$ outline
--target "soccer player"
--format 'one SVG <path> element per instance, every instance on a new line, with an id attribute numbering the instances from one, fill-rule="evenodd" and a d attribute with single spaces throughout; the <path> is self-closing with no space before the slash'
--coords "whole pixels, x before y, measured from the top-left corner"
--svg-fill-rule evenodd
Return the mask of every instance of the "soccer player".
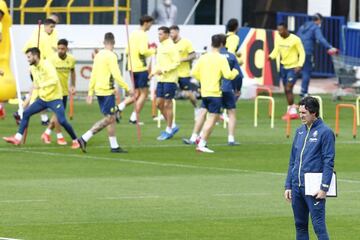
<path id="1" fill-rule="evenodd" d="M 93 125 L 79 140 L 83 152 L 86 152 L 86 145 L 91 137 L 105 128 L 107 128 L 108 136 L 112 153 L 122 153 L 127 152 L 119 146 L 115 133 L 116 122 L 115 117 L 116 106 L 115 99 L 115 92 L 114 79 L 119 85 L 119 86 L 129 93 L 129 87 L 122 77 L 118 64 L 118 59 L 116 55 L 113 51 L 115 43 L 115 39 L 113 33 L 109 32 L 104 35 L 104 49 L 100 50 L 95 56 L 90 80 L 87 101 L 91 105 L 94 93 L 97 97 L 100 109 L 104 117 Z"/>
<path id="2" fill-rule="evenodd" d="M 39 37 L 39 29 L 34 30 L 31 37 L 26 43 L 24 49 L 25 50 L 32 47 L 37 47 L 39 40 L 39 48 L 41 52 L 42 58 L 43 59 L 49 58 L 52 55 L 56 53 L 57 47 L 58 38 L 57 34 L 53 33 L 56 26 L 56 21 L 50 18 L 48 18 L 44 20 L 44 25 L 40 27 L 40 40 Z"/>
<path id="3" fill-rule="evenodd" d="M 192 75 L 198 80 L 200 81 L 201 86 L 200 91 L 201 89 L 202 103 L 200 113 L 196 120 L 191 138 L 188 140 L 184 138 L 184 143 L 191 144 L 197 142 L 197 151 L 209 153 L 213 153 L 214 151 L 208 148 L 207 143 L 215 124 L 218 121 L 221 110 L 222 104 L 221 77 L 232 80 L 240 73 L 235 69 L 230 70 L 229 64 L 226 58 L 220 54 L 220 48 L 223 47 L 222 34 L 212 35 L 212 51 L 201 56 L 195 65 L 192 71 Z M 198 140 L 199 133 L 202 128 L 202 134 Z"/>
<path id="4" fill-rule="evenodd" d="M 27 49 L 34 47 L 38 47 L 40 50 L 42 59 L 46 59 L 56 53 L 57 48 L 58 36 L 56 31 L 55 30 L 56 24 L 56 20 L 54 16 L 52 14 L 53 18 L 49 18 L 45 19 L 43 25 L 39 28 L 41 29 L 37 28 L 33 31 L 31 38 L 26 42 L 24 49 L 24 53 Z M 49 123 L 49 119 L 46 113 L 42 113 L 41 115 L 41 119 L 42 125 L 47 126 Z M 40 30 L 40 35 L 39 33 Z"/>
<path id="5" fill-rule="evenodd" d="M 228 51 L 227 51 L 225 47 L 220 48 L 220 53 L 225 56 L 229 64 L 231 70 L 236 69 L 239 73 L 234 80 L 229 80 L 225 78 L 222 78 L 222 82 L 221 86 L 222 94 L 223 109 L 227 109 L 228 123 L 228 145 L 231 146 L 239 145 L 239 143 L 235 141 L 236 116 L 236 103 L 237 99 L 240 95 L 240 91 L 242 84 L 242 80 L 240 72 L 241 72 L 236 56 Z M 219 36 L 221 37 L 222 45 L 225 46 L 228 39 L 229 38 L 222 34 Z"/>
<path id="6" fill-rule="evenodd" d="M 300 38 L 293 34 L 289 33 L 286 23 L 280 23 L 277 27 L 278 33 L 275 37 L 275 45 L 273 50 L 269 56 L 270 59 L 276 59 L 280 55 L 281 60 L 280 73 L 283 83 L 284 89 L 288 104 L 287 112 L 283 117 L 284 120 L 289 119 L 298 119 L 299 117 L 296 107 L 294 104 L 294 99 L 293 88 L 296 82 L 298 73 L 299 73 L 304 63 L 305 59 L 305 52 Z"/>
<path id="7" fill-rule="evenodd" d="M 33 77 L 33 90 L 31 99 L 35 100 L 24 112 L 18 131 L 14 136 L 3 138 L 5 141 L 18 146 L 21 142 L 24 132 L 28 125 L 31 116 L 45 109 L 50 108 L 55 113 L 59 123 L 64 127 L 73 140 L 72 149 L 79 148 L 79 144 L 75 133 L 72 127 L 66 119 L 62 99 L 62 92 L 61 85 L 54 66 L 46 59 L 41 59 L 39 48 L 33 47 L 35 48 L 29 48 L 26 52 L 27 59 L 30 65 L 30 70 Z"/>
<path id="8" fill-rule="evenodd" d="M 230 53 L 236 54 L 236 53 L 238 49 L 240 40 L 237 34 L 236 34 L 238 30 L 239 24 L 237 19 L 231 18 L 227 23 L 226 27 L 227 31 L 226 36 L 227 34 L 227 41 L 225 46 Z"/>
<path id="9" fill-rule="evenodd" d="M 163 26 L 158 29 L 158 35 L 160 43 L 157 50 L 156 61 L 156 65 L 149 77 L 150 78 L 153 76 L 158 76 L 158 80 L 156 92 L 157 100 L 157 106 L 160 111 L 164 117 L 167 123 L 166 130 L 161 133 L 157 140 L 166 140 L 172 138 L 179 129 L 173 121 L 173 104 L 172 100 L 174 99 L 176 90 L 177 89 L 178 73 L 177 69 L 180 63 L 180 59 L 179 55 L 178 50 L 172 40 L 169 38 L 170 30 L 168 27 Z"/>
<path id="10" fill-rule="evenodd" d="M 128 69 L 133 72 L 134 76 L 135 86 L 135 96 L 136 102 L 135 109 L 130 116 L 129 123 L 136 124 L 137 118 L 137 114 L 140 114 L 141 110 L 142 110 L 148 95 L 148 89 L 149 87 L 148 82 L 149 80 L 148 75 L 147 58 L 154 54 L 155 54 L 155 45 L 153 44 L 149 46 L 148 36 L 146 32 L 149 31 L 154 21 L 152 17 L 146 15 L 140 18 L 140 29 L 134 31 L 130 34 L 129 38 L 130 46 L 130 50 L 128 58 Z M 120 112 L 124 110 L 126 106 L 134 102 L 134 98 L 127 98 L 117 106 Z M 130 66 L 130 58 L 132 63 Z M 129 52 L 129 45 L 127 50 Z"/>
<path id="11" fill-rule="evenodd" d="M 64 109 L 66 109 L 69 92 L 69 74 L 71 77 L 71 81 L 70 94 L 75 95 L 75 83 L 76 79 L 75 70 L 75 63 L 76 63 L 75 59 L 72 55 L 68 53 L 68 41 L 65 39 L 60 39 L 58 42 L 57 51 L 58 53 L 51 56 L 49 60 L 53 65 L 56 69 L 61 85 L 62 89 L 62 97 Z M 51 133 L 54 128 L 56 129 L 57 140 L 57 144 L 61 145 L 65 145 L 67 144 L 62 134 L 60 126 L 55 115 L 54 115 L 51 120 L 49 125 L 45 131 L 41 136 L 41 138 L 45 144 L 51 144 Z"/>
<path id="12" fill-rule="evenodd" d="M 312 17 L 312 21 L 305 22 L 303 25 L 301 25 L 296 35 L 301 39 L 306 53 L 305 62 L 302 69 L 302 78 L 301 91 L 300 96 L 307 96 L 312 69 L 313 61 L 312 63 L 315 45 L 315 42 L 319 42 L 323 46 L 328 49 L 328 53 L 331 54 L 336 53 L 338 50 L 331 45 L 324 37 L 321 31 L 322 15 L 317 13 Z"/>
<path id="13" fill-rule="evenodd" d="M 192 90 L 191 77 L 190 72 L 192 59 L 193 61 L 196 57 L 196 54 L 194 50 L 191 42 L 187 39 L 181 37 L 179 33 L 180 29 L 177 25 L 170 26 L 170 36 L 179 52 L 180 58 L 180 64 L 178 68 L 178 77 L 179 86 L 184 96 L 189 99 L 194 108 L 194 115 L 196 119 L 196 117 L 198 110 L 196 97 Z"/>
<path id="14" fill-rule="evenodd" d="M 240 56 L 241 58 L 241 54 L 238 52 L 240 44 L 240 39 L 237 33 L 239 26 L 238 20 L 233 18 L 227 22 L 226 28 L 227 32 L 226 34 L 227 38 L 225 48 L 226 46 L 227 51 L 233 54 L 237 57 L 238 62 L 241 64 L 242 62 Z"/>

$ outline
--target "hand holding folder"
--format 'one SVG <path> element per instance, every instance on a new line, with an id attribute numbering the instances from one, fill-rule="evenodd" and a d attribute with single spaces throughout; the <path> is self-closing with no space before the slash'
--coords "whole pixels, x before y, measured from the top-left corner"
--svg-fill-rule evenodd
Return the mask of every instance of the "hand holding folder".
<path id="1" fill-rule="evenodd" d="M 320 187 L 322 183 L 322 173 L 305 173 L 304 177 L 305 179 L 305 195 L 309 195 L 314 196 L 320 189 Z M 336 175 L 337 174 L 333 173 L 332 178 L 329 189 L 327 193 L 327 196 L 330 197 L 336 197 L 337 195 L 337 182 Z"/>

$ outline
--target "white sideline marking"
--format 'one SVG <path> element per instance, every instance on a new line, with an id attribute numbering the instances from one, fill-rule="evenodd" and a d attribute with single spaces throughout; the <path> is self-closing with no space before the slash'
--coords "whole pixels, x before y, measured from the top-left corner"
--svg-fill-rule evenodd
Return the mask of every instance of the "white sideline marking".
<path id="1" fill-rule="evenodd" d="M 19 149 L 20 150 L 12 149 L 6 149 L 6 151 L 15 152 L 30 153 L 50 156 L 48 155 L 57 156 L 70 157 L 86 159 L 99 160 L 116 161 L 130 163 L 138 164 L 151 165 L 165 167 L 176 167 L 180 168 L 201 169 L 232 172 L 243 173 L 259 173 L 273 175 L 281 176 L 285 176 L 286 175 L 282 173 L 270 172 L 266 172 L 249 170 L 235 169 L 228 168 L 212 167 L 199 166 L 183 164 L 169 163 L 163 163 L 155 162 L 140 160 L 135 160 L 119 158 L 100 157 L 96 156 L 90 156 L 86 154 L 66 154 L 58 153 L 42 152 L 25 150 Z M 3 150 L 1 149 L 0 149 L 1 152 Z"/>
<path id="2" fill-rule="evenodd" d="M 144 195 L 142 196 L 126 196 L 110 197 L 98 198 L 98 200 L 115 200 L 132 199 L 155 199 L 160 198 L 160 196 L 154 195 Z"/>
<path id="3" fill-rule="evenodd" d="M 94 198 L 97 200 L 123 200 L 144 199 L 154 199 L 177 198 L 192 198 L 195 196 L 191 194 L 183 194 L 181 195 L 168 195 L 164 196 L 154 195 L 132 195 L 114 196 L 110 197 Z M 282 192 L 245 192 L 241 193 L 220 193 L 210 194 L 209 197 L 238 197 L 259 196 L 278 195 Z M 0 203 L 13 203 L 34 202 L 46 202 L 50 200 L 46 200 L 42 199 L 43 200 L 0 200 Z M 348 190 L 346 191 L 340 191 L 339 190 L 340 194 L 349 193 L 360 193 L 360 190 Z M 0 240 L 4 239 L 0 238 Z"/>
<path id="4" fill-rule="evenodd" d="M 276 194 L 276 192 L 255 192 L 251 193 L 221 193 L 215 194 L 212 196 L 219 197 L 227 197 L 244 196 L 262 196 Z"/>
<path id="5" fill-rule="evenodd" d="M 196 147 L 192 145 L 178 144 L 163 144 L 159 145 L 155 144 L 142 144 L 140 145 L 121 145 L 122 147 L 127 148 L 158 148 L 179 147 Z M 45 150 L 60 149 L 65 148 L 71 146 L 69 145 L 67 146 L 45 146 L 27 147 L 21 146 L 20 149 L 27 150 Z M 239 147 L 249 145 L 275 145 L 280 144 L 285 145 L 289 145 L 293 142 L 287 142 L 283 141 L 285 142 L 245 142 L 240 144 Z M 335 143 L 340 144 L 359 144 L 360 142 L 360 141 L 355 140 L 357 141 L 338 141 Z M 95 145 L 93 146 L 89 146 L 89 148 L 109 148 L 109 145 Z M 212 146 L 228 146 L 227 144 L 217 143 L 213 144 L 210 145 Z M 6 150 L 9 148 L 7 147 L 0 147 L 0 150 Z"/>
<path id="6" fill-rule="evenodd" d="M 48 201 L 43 199 L 35 200 L 30 199 L 28 200 L 0 200 L 0 203 L 20 203 L 35 202 L 44 202 Z M 0 239 L 1 240 L 1 237 Z"/>
<path id="7" fill-rule="evenodd" d="M 21 240 L 21 239 L 7 238 L 0 237 L 0 240 Z"/>
<path id="8" fill-rule="evenodd" d="M 195 145 L 177 144 L 166 144 L 162 145 L 150 144 L 144 145 L 121 145 L 121 147 L 128 148 L 159 148 L 178 147 L 194 147 L 195 149 Z M 62 149 L 68 147 L 70 147 L 70 145 L 67 145 L 63 146 L 44 146 L 30 147 L 26 147 L 22 146 L 18 149 L 29 150 L 43 150 Z M 95 145 L 93 146 L 89 146 L 90 149 L 95 148 L 110 148 L 110 146 L 108 145 Z M 211 146 L 228 146 L 227 144 L 223 144 L 220 143 L 216 144 L 211 144 Z M 7 147 L 0 147 L 1 150 L 5 150 L 9 148 Z"/>
<path id="9" fill-rule="evenodd" d="M 90 156 L 86 154 L 66 154 L 60 153 L 42 152 L 25 150 L 20 148 L 17 149 L 13 148 L 1 149 L 0 147 L 0 151 L 19 152 L 25 153 L 29 153 L 50 156 L 48 155 L 57 156 L 70 157 L 84 159 L 100 160 L 115 161 L 137 164 L 149 165 L 165 167 L 174 167 L 181 168 L 198 169 L 209 170 L 241 173 L 264 174 L 268 175 L 277 176 L 281 176 L 283 177 L 287 175 L 285 173 L 281 173 L 266 171 L 260 171 L 241 169 L 236 169 L 216 167 L 210 167 L 191 165 L 186 164 L 166 163 L 155 162 L 140 160 L 133 159 L 113 158 L 106 157 Z M 360 184 L 360 180 L 342 179 L 338 179 L 339 182 L 353 183 Z"/>

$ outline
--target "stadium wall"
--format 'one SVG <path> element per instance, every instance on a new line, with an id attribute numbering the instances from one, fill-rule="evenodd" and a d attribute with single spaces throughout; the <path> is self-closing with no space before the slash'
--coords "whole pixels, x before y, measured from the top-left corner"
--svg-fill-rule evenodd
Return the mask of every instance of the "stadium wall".
<path id="1" fill-rule="evenodd" d="M 123 63 L 121 55 L 126 45 L 126 30 L 124 25 L 65 25 L 59 25 L 56 27 L 60 38 L 66 38 L 70 43 L 70 48 L 78 62 L 76 66 L 77 80 L 77 91 L 87 91 L 88 87 L 88 78 L 90 74 L 89 68 L 92 64 L 91 54 L 95 48 L 102 48 L 103 35 L 107 32 L 114 32 L 116 40 L 116 52 L 119 56 L 121 69 L 123 73 L 125 69 Z M 17 64 L 17 69 L 19 78 L 21 91 L 26 92 L 30 88 L 31 82 L 29 74 L 29 67 L 23 52 L 23 47 L 33 31 L 38 27 L 35 25 L 14 25 L 12 29 L 14 36 L 14 47 Z M 225 32 L 225 27 L 222 25 L 189 25 L 185 26 L 180 26 L 182 36 L 191 40 L 197 52 L 203 52 L 205 47 L 209 49 L 211 42 L 210 37 L 214 34 Z M 157 27 L 155 24 L 149 32 L 149 41 L 158 43 Z M 129 26 L 130 32 L 138 28 L 136 24 Z M 130 83 L 129 74 L 124 74 L 126 82 Z M 12 63 L 12 71 L 16 71 Z"/>

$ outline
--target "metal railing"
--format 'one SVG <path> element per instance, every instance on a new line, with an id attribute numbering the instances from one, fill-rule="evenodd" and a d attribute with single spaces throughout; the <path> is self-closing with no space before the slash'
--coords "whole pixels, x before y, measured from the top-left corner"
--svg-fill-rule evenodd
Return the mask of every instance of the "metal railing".
<path id="1" fill-rule="evenodd" d="M 126 18 L 129 22 L 130 18 L 130 10 L 131 12 L 130 4 L 130 0 L 126 0 L 126 6 L 119 6 L 119 0 L 113 0 L 112 6 L 97 6 L 94 4 L 94 0 L 90 0 L 89 6 L 73 6 L 75 0 L 68 0 L 66 6 L 52 6 L 53 0 L 46 0 L 45 6 L 41 7 L 27 7 L 28 0 L 21 0 L 19 6 L 12 9 L 16 12 L 17 10 L 20 14 L 20 24 L 25 24 L 25 14 L 30 13 L 46 13 L 47 17 L 52 13 L 66 13 L 66 24 L 71 24 L 71 13 L 89 13 L 89 24 L 94 24 L 94 13 L 100 13 L 113 12 L 113 24 L 118 24 L 118 12 L 125 12 Z"/>
<path id="2" fill-rule="evenodd" d="M 344 26 L 343 31 L 344 46 L 343 49 L 344 55 L 349 56 L 360 58 L 360 29 L 352 28 Z"/>

